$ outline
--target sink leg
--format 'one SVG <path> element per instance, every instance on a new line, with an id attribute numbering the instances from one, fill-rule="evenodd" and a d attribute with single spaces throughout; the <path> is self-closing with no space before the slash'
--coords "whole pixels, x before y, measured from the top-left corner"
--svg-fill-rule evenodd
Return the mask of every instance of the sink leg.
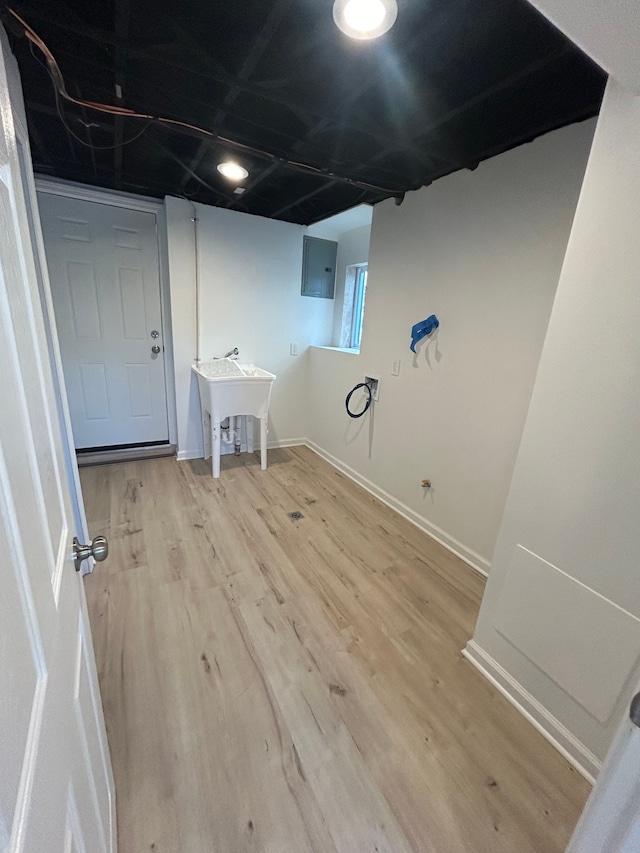
<path id="1" fill-rule="evenodd" d="M 260 418 L 261 424 L 261 431 L 260 429 L 261 437 L 260 443 L 261 449 L 261 469 L 266 471 L 267 465 L 267 438 L 268 430 L 267 425 L 268 419 L 267 416 Z"/>
<path id="2" fill-rule="evenodd" d="M 202 415 L 202 427 L 203 435 L 204 455 L 204 459 L 208 459 L 211 455 L 211 419 L 209 413 L 205 411 Z"/>
<path id="3" fill-rule="evenodd" d="M 212 419 L 211 422 L 211 446 L 212 468 L 212 474 L 213 478 L 220 478 L 220 422 Z"/>
<path id="4" fill-rule="evenodd" d="M 247 452 L 252 454 L 254 451 L 254 417 L 250 415 L 244 416 L 246 440 Z"/>

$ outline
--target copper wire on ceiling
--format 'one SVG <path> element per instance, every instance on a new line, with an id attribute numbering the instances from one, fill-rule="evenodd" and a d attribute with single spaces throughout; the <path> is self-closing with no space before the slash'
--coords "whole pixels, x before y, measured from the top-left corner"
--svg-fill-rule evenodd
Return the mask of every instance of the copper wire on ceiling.
<path id="1" fill-rule="evenodd" d="M 25 37 L 43 54 L 46 61 L 46 69 L 53 84 L 57 105 L 59 96 L 74 105 L 115 116 L 145 120 L 149 123 L 141 132 L 127 142 L 132 142 L 144 133 L 150 124 L 155 123 L 191 131 L 214 140 L 233 149 L 270 161 L 294 170 L 316 175 L 368 191 L 372 191 L 399 199 L 405 197 L 402 190 L 379 186 L 341 175 L 327 169 L 321 169 L 310 164 L 290 160 L 261 149 L 236 141 L 194 124 L 161 116 L 142 113 L 121 106 L 86 100 L 72 96 L 67 90 L 64 78 L 55 57 L 44 41 L 28 23 L 12 7 L 6 7 L 7 11 L 22 25 Z M 103 146 L 96 146 L 79 139 L 85 146 L 100 150 Z M 59 108 L 59 118 L 67 126 Z M 110 148 L 117 146 L 106 146 Z"/>
<path id="2" fill-rule="evenodd" d="M 300 4 L 299 0 L 244 0 L 242 21 L 233 3 L 190 3 L 176 20 L 172 0 L 154 0 L 152 17 L 147 4 L 121 0 L 96 5 L 80 0 L 12 0 L 23 22 L 3 7 L 0 13 L 20 69 L 35 171 L 57 178 L 158 197 L 189 197 L 207 204 L 307 226 L 361 203 L 371 204 L 419 189 L 460 170 L 474 168 L 484 161 L 546 133 L 597 114 L 606 80 L 605 74 L 524 0 L 432 0 L 428 3 L 403 2 L 394 28 L 382 40 L 354 41 L 339 33 L 330 13 L 332 2 Z M 242 201 L 214 169 L 226 157 L 250 169 Z M 38 36 L 59 63 L 58 74 L 36 42 Z M 60 69 L 72 99 L 59 94 Z M 33 38 L 25 38 L 27 20 Z"/>

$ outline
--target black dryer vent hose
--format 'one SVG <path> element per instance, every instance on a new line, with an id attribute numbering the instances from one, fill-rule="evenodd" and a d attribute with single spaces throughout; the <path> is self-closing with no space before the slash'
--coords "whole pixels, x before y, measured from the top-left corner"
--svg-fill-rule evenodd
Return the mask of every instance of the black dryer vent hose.
<path id="1" fill-rule="evenodd" d="M 345 401 L 345 405 L 347 413 L 351 418 L 360 418 L 365 414 L 371 405 L 373 397 L 371 386 L 368 382 L 363 382 L 355 385 L 353 389 L 348 394 Z M 367 388 L 368 392 L 368 398 L 364 408 L 360 413 L 354 413 L 350 410 L 349 405 L 352 395 L 360 388 Z"/>

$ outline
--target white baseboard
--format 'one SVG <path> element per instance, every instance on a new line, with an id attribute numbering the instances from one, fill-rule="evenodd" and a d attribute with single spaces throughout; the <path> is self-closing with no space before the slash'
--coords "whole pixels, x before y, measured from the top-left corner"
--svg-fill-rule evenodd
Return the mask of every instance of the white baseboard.
<path id="1" fill-rule="evenodd" d="M 470 640 L 462 651 L 463 656 L 485 677 L 497 688 L 500 692 L 575 768 L 587 780 L 593 785 L 603 763 L 556 718 L 498 663 L 473 640 Z"/>
<path id="2" fill-rule="evenodd" d="M 358 472 L 321 448 L 313 442 L 307 439 L 303 443 L 317 454 L 384 503 L 431 537 L 469 565 L 483 576 L 488 578 L 489 561 L 470 549 L 429 521 L 363 476 Z"/>
<path id="3" fill-rule="evenodd" d="M 188 450 L 186 451 L 182 450 L 177 453 L 176 457 L 178 461 L 184 461 L 199 458 L 203 458 L 203 450 Z"/>
<path id="4" fill-rule="evenodd" d="M 273 449 L 297 446 L 303 446 L 308 445 L 308 440 L 305 438 L 292 438 L 288 439 L 276 440 L 273 441 L 269 440 L 267 444 L 268 449 Z M 256 449 L 259 450 L 259 441 Z"/>

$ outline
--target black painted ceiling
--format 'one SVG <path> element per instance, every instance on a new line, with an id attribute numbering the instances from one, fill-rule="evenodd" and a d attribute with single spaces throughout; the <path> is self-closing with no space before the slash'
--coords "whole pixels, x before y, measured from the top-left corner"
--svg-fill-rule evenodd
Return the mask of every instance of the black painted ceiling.
<path id="1" fill-rule="evenodd" d="M 23 80 L 35 170 L 45 175 L 160 197 L 168 194 L 306 225 L 362 202 L 370 203 L 420 187 L 458 169 L 473 168 L 481 161 L 557 127 L 597 114 L 606 75 L 524 0 L 398 0 L 398 19 L 392 31 L 374 42 L 354 42 L 342 34 L 333 23 L 330 0 L 31 0 L 10 4 L 41 37 L 57 61 L 69 94 L 80 99 L 118 105 L 141 113 L 179 120 L 213 132 L 214 136 L 153 121 L 109 115 L 57 99 L 40 51 L 21 34 L 21 27 L 3 10 Z M 242 197 L 216 170 L 216 163 L 232 157 L 250 171 Z M 250 148 L 235 148 L 220 137 Z"/>

